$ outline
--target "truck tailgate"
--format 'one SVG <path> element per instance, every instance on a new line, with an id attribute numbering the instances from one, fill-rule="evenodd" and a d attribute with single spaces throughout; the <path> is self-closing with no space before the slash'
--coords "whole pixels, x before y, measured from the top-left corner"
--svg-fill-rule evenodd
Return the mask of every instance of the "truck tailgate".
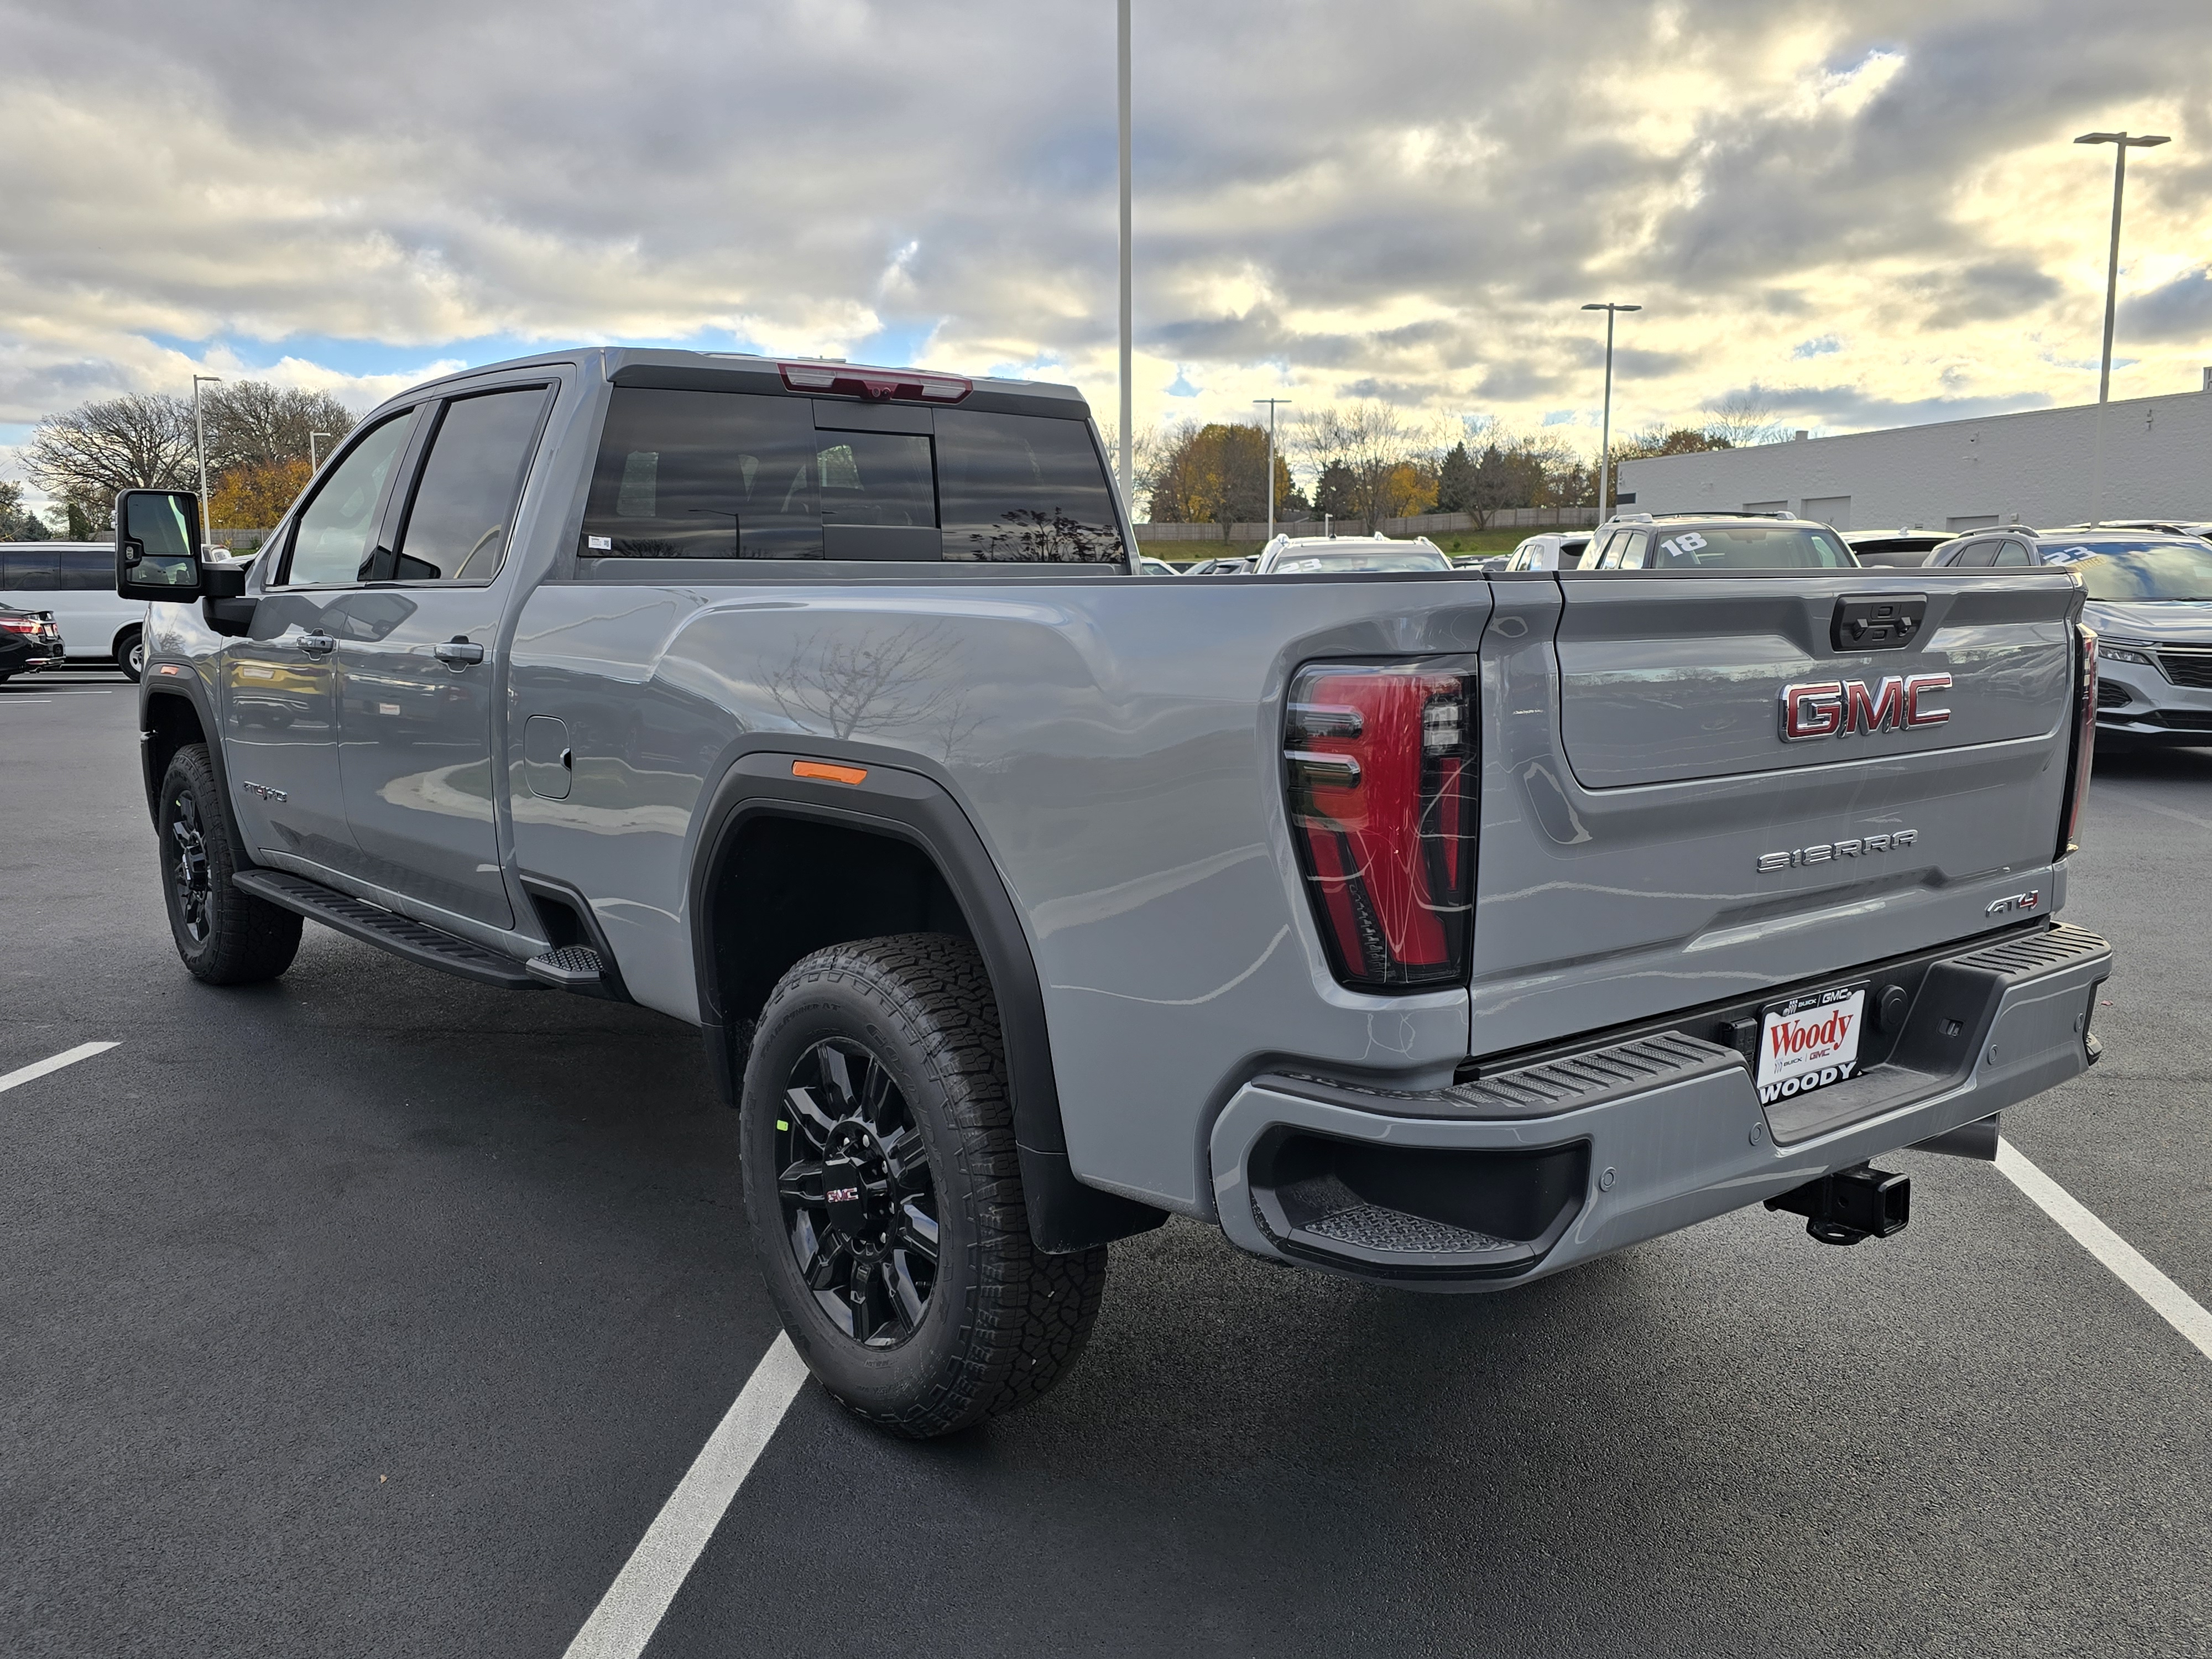
<path id="1" fill-rule="evenodd" d="M 1567 574 L 1551 582 L 1498 580 L 1500 608 L 1484 654 L 1490 672 L 1470 1052 L 1486 1055 L 1812 978 L 1883 956 L 1963 939 L 2050 911 L 2072 736 L 2077 588 L 2063 573 L 1850 572 Z M 1868 651 L 1838 618 L 1861 616 L 1875 597 L 1905 596 L 1916 621 L 1899 645 Z"/>

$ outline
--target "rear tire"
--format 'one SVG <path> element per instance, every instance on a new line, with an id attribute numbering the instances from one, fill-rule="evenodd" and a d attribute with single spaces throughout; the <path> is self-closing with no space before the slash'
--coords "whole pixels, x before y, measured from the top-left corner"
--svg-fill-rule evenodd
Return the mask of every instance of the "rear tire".
<path id="1" fill-rule="evenodd" d="M 258 983 L 276 977 L 289 966 L 301 943 L 302 918 L 235 888 L 233 830 L 226 802 L 216 783 L 207 746 L 199 743 L 178 749 L 165 774 L 157 817 L 164 897 L 179 955 L 196 978 L 215 986 Z"/>
<path id="2" fill-rule="evenodd" d="M 142 629 L 131 629 L 118 638 L 114 647 L 116 661 L 128 680 L 135 684 L 142 679 L 145 662 L 146 650 Z"/>
<path id="3" fill-rule="evenodd" d="M 1048 1255 L 1031 1243 L 1024 1203 L 999 1018 L 984 964 L 972 944 L 940 934 L 909 934 L 835 945 L 801 960 L 775 988 L 753 1035 L 740 1106 L 744 1190 L 757 1258 L 786 1330 L 819 1382 L 850 1412 L 875 1425 L 915 1439 L 951 1433 L 1041 1396 L 1079 1357 L 1102 1303 L 1107 1249 Z"/>

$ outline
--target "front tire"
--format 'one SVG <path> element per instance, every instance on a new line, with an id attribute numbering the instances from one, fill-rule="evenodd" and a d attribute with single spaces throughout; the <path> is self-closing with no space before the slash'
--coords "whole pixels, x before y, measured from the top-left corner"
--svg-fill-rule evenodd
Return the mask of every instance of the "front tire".
<path id="1" fill-rule="evenodd" d="M 1054 1255 L 1036 1249 L 1027 1227 L 998 1014 L 983 963 L 972 944 L 944 935 L 910 934 L 835 945 L 801 960 L 778 983 L 753 1034 L 740 1108 L 744 1189 L 757 1256 L 785 1328 L 816 1377 L 848 1410 L 873 1425 L 915 1439 L 953 1432 L 1042 1395 L 1079 1356 L 1101 1304 L 1107 1264 L 1105 1248 Z"/>
<path id="2" fill-rule="evenodd" d="M 289 966 L 301 942 L 302 918 L 235 888 L 233 831 L 227 805 L 216 783 L 207 745 L 190 744 L 177 750 L 165 774 L 157 818 L 166 906 L 179 954 L 195 978 L 214 985 L 243 985 L 274 979 Z"/>

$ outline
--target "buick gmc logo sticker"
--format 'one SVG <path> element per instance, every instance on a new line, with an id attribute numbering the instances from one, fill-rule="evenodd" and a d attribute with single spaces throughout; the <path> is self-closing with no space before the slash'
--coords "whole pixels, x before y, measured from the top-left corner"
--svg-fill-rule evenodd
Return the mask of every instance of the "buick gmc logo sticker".
<path id="1" fill-rule="evenodd" d="M 1947 672 L 1929 672 L 1905 676 L 1887 675 L 1872 685 L 1859 680 L 1835 680 L 1785 684 L 1780 694 L 1780 733 L 1786 742 L 1802 742 L 1832 737 L 1869 736 L 1883 730 L 1917 729 L 1942 724 L 1951 717 L 1949 709 L 1926 706 L 1922 698 L 1952 688 L 1953 678 Z"/>

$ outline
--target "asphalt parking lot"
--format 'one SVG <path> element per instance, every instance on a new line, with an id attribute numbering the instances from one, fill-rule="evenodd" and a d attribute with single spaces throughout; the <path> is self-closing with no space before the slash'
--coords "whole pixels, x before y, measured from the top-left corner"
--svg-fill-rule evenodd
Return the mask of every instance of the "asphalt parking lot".
<path id="1" fill-rule="evenodd" d="M 1263 1267 L 1188 1223 L 1121 1245 L 1088 1358 L 1046 1402 L 962 1437 L 920 1446 L 879 1438 L 803 1386 L 659 1623 L 649 1655 L 2212 1653 L 2212 1362 L 1993 1167 L 1907 1152 L 1915 1220 L 1895 1239 L 1829 1249 L 1787 1216 L 1742 1212 L 1512 1294 L 1418 1298 Z M 733 1117 L 712 1102 L 693 1032 L 640 1009 L 477 988 L 311 927 L 296 966 L 274 986 L 220 993 L 190 980 L 168 942 L 136 760 L 135 691 L 115 676 L 63 674 L 0 686 L 1 1076 L 93 1042 L 117 1045 L 0 1093 L 0 1381 L 7 1493 L 0 1511 L 0 1650 L 10 1655 L 563 1655 L 777 1335 L 744 1239 Z M 2212 750 L 2102 763 L 2066 915 L 2118 946 L 2094 1073 L 2006 1116 L 2008 1139 L 2199 1304 L 2212 1304 L 2212 934 L 2199 884 L 2212 845 Z"/>

